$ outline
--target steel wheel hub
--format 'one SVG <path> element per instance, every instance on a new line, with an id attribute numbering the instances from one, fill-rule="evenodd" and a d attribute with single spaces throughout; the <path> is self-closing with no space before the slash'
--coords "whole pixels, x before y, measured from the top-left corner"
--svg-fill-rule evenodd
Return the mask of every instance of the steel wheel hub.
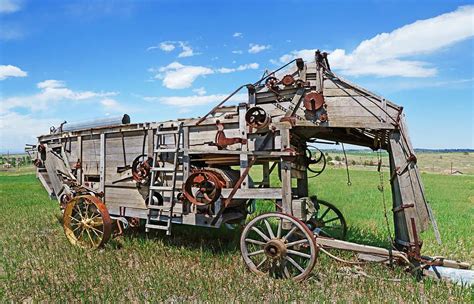
<path id="1" fill-rule="evenodd" d="M 267 257 L 274 259 L 279 259 L 285 256 L 287 251 L 285 243 L 282 240 L 278 239 L 273 239 L 269 241 L 264 245 L 264 251 Z"/>

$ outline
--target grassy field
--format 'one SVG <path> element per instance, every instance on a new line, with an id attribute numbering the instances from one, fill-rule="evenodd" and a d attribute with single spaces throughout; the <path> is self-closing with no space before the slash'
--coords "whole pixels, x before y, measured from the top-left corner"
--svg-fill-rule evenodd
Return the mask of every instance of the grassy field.
<path id="1" fill-rule="evenodd" d="M 110 242 L 105 249 L 89 252 L 73 247 L 67 242 L 57 218 L 60 214 L 56 202 L 50 200 L 33 174 L 24 171 L 16 174 L 0 172 L 0 303 L 29 301 L 94 302 L 164 301 L 169 302 L 197 301 L 222 302 L 285 302 L 289 301 L 310 302 L 462 302 L 473 303 L 473 289 L 427 279 L 419 283 L 399 267 L 392 269 L 386 266 L 365 266 L 360 269 L 342 265 L 321 254 L 311 278 L 301 283 L 258 277 L 248 272 L 243 265 L 238 248 L 239 231 L 201 229 L 193 227 L 176 227 L 171 238 L 159 232 L 147 235 L 142 231 L 130 231 L 124 236 Z M 472 233 L 474 218 L 474 176 L 451 176 L 423 173 L 422 177 L 442 234 L 443 245 L 436 245 L 432 231 L 423 233 L 425 254 L 448 256 L 474 263 L 474 238 Z M 379 177 L 375 171 L 352 171 L 352 187 L 345 184 L 345 170 L 329 168 L 321 177 L 310 180 L 311 193 L 317 193 L 320 198 L 332 202 L 343 211 L 349 226 L 349 240 L 375 245 L 388 245 L 381 194 L 377 189 Z M 357 271 L 364 271 L 369 277 L 355 276 Z M 390 204 L 390 192 L 385 196 Z M 396 283 L 390 279 L 400 279 Z"/>

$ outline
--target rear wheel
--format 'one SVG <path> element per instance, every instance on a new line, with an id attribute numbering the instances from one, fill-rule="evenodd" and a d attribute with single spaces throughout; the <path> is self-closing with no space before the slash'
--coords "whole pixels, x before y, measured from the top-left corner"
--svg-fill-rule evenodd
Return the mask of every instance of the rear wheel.
<path id="1" fill-rule="evenodd" d="M 281 213 L 273 212 L 259 215 L 247 224 L 242 233 L 240 241 L 241 253 L 246 265 L 252 272 L 263 275 L 267 275 L 276 278 L 281 278 L 292 279 L 296 281 L 300 281 L 308 277 L 312 270 L 317 260 L 318 248 L 313 234 L 304 223 L 292 216 Z"/>
<path id="2" fill-rule="evenodd" d="M 68 202 L 64 210 L 63 219 L 63 225 L 65 233 L 70 243 L 79 247 L 89 249 L 97 248 L 103 246 L 110 238 L 112 230 L 111 218 L 105 205 L 99 198 L 91 195 L 83 195 L 75 197 Z"/>
<path id="3" fill-rule="evenodd" d="M 310 206 L 312 210 L 310 210 L 312 214 L 310 219 L 306 222 L 309 227 L 315 234 L 327 237 L 344 240 L 347 234 L 347 227 L 346 222 L 340 210 L 330 203 L 322 200 L 319 200 L 314 196 L 310 198 L 311 200 L 312 206 Z"/>

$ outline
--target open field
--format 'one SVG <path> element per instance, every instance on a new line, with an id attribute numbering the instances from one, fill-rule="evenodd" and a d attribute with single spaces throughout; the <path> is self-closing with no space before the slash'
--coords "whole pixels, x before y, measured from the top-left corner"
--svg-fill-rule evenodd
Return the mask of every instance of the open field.
<path id="1" fill-rule="evenodd" d="M 50 201 L 34 175 L 26 171 L 15 174 L 0 172 L 0 302 L 43 301 L 90 301 L 113 302 L 144 301 L 167 301 L 172 302 L 197 301 L 223 302 L 228 300 L 243 302 L 265 301 L 270 302 L 295 301 L 313 302 L 317 301 L 408 302 L 472 302 L 474 290 L 427 279 L 419 283 L 399 267 L 392 269 L 385 266 L 364 266 L 361 270 L 370 276 L 362 277 L 352 274 L 355 269 L 330 260 L 321 254 L 311 278 L 301 283 L 257 277 L 246 270 L 241 259 L 238 247 L 238 231 L 222 230 L 209 230 L 192 227 L 175 227 L 170 238 L 159 232 L 147 235 L 142 231 L 131 231 L 124 236 L 110 242 L 104 250 L 88 252 L 73 247 L 67 242 L 57 218 L 60 214 L 55 201 Z M 432 231 L 423 233 L 425 254 L 444 255 L 474 263 L 474 239 L 472 232 L 474 217 L 474 176 L 450 176 L 424 173 L 422 177 L 442 234 L 443 245 L 436 245 Z M 311 193 L 317 193 L 320 198 L 332 202 L 343 211 L 349 226 L 349 240 L 375 245 L 388 245 L 381 194 L 377 189 L 379 177 L 377 172 L 352 170 L 352 187 L 345 184 L 345 170 L 329 168 L 321 177 L 310 180 Z M 260 202 L 259 210 L 271 208 L 271 204 Z M 385 195 L 390 205 L 390 192 L 386 191 Z M 390 279 L 400 279 L 396 283 Z"/>

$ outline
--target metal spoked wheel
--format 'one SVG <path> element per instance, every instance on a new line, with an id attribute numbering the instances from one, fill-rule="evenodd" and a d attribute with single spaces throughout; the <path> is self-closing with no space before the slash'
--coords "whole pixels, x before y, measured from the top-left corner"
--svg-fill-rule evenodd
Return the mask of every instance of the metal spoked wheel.
<path id="1" fill-rule="evenodd" d="M 112 230 L 111 220 L 105 204 L 97 197 L 90 195 L 76 196 L 65 207 L 63 217 L 63 225 L 65 233 L 70 243 L 77 246 L 88 249 L 93 249 L 104 245 L 110 238 Z"/>
<path id="2" fill-rule="evenodd" d="M 282 278 L 291 279 L 298 281 L 305 279 L 311 272 L 317 260 L 318 248 L 313 234 L 304 223 L 292 216 L 281 213 L 273 212 L 259 215 L 249 222 L 243 230 L 240 241 L 241 253 L 244 260 L 247 266 L 252 272 L 263 275 L 268 275 L 275 278 Z"/>
<path id="3" fill-rule="evenodd" d="M 333 205 L 326 201 L 320 200 L 313 196 L 310 198 L 313 206 L 310 206 L 312 210 L 310 210 L 312 214 L 311 218 L 306 222 L 309 227 L 315 234 L 323 236 L 342 240 L 346 238 L 347 231 L 347 227 L 346 222 L 340 210 Z"/>

